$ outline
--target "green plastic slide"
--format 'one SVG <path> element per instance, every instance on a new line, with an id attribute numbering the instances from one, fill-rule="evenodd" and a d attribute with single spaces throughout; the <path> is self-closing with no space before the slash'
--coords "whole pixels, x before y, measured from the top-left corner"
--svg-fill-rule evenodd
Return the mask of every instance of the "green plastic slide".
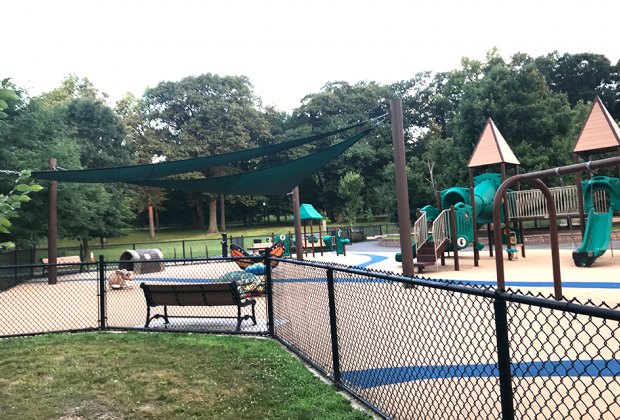
<path id="1" fill-rule="evenodd" d="M 610 207 L 607 213 L 597 213 L 592 207 L 588 214 L 583 241 L 580 247 L 573 251 L 573 259 L 576 266 L 583 267 L 588 267 L 592 265 L 596 259 L 605 253 L 610 244 L 610 237 L 612 226 L 613 209 Z"/>

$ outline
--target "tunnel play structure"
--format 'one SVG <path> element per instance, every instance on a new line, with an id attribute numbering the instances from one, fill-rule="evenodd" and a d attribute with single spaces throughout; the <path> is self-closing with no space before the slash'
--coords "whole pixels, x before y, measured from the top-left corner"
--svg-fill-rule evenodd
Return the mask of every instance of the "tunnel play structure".
<path id="1" fill-rule="evenodd" d="M 415 264 L 420 271 L 425 267 L 436 263 L 437 259 L 445 252 L 464 249 L 471 245 L 478 251 L 482 250 L 485 246 L 480 242 L 478 242 L 475 233 L 481 226 L 490 224 L 493 220 L 493 203 L 495 194 L 502 181 L 502 175 L 498 173 L 484 173 L 473 178 L 473 195 L 474 205 L 472 205 L 470 189 L 463 187 L 452 187 L 439 192 L 440 209 L 432 205 L 427 205 L 420 209 L 421 216 L 414 228 L 414 249 L 417 260 Z M 504 235 L 504 240 L 508 241 L 511 235 Z M 396 259 L 400 260 L 398 253 Z M 423 229 L 426 233 L 420 233 Z M 502 221 L 504 220 L 502 211 Z"/>

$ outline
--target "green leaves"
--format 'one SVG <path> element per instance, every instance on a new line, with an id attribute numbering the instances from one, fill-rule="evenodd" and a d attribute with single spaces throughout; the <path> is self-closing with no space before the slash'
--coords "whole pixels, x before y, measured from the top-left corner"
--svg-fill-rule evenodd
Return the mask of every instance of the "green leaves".
<path id="1" fill-rule="evenodd" d="M 347 172 L 339 182 L 338 191 L 343 203 L 345 216 L 351 225 L 353 225 L 361 211 L 363 204 L 362 192 L 365 185 L 363 177 L 359 173 Z"/>
<path id="2" fill-rule="evenodd" d="M 43 188 L 29 179 L 31 171 L 22 171 L 17 178 L 15 187 L 6 195 L 0 193 L 0 233 L 9 234 L 10 232 L 9 228 L 12 226 L 11 218 L 15 218 L 19 215 L 17 211 L 21 208 L 21 204 L 31 200 L 28 194 L 39 191 Z M 14 242 L 4 242 L 0 244 L 0 249 L 7 249 L 14 246 Z"/>

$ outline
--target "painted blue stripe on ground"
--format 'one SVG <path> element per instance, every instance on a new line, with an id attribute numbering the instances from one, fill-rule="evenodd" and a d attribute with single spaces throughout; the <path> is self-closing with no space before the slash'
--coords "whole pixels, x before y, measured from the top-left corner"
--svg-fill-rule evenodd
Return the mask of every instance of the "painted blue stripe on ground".
<path id="1" fill-rule="evenodd" d="M 353 386 L 360 388 L 367 388 L 420 380 L 455 378 L 481 378 L 498 377 L 497 364 L 469 364 L 463 365 L 413 366 L 369 369 L 356 371 L 346 371 L 341 373 L 341 378 Z M 561 377 L 613 377 L 620 376 L 620 360 L 571 360 L 511 363 L 512 376 L 519 377 L 550 377 L 554 376 Z"/>
<path id="2" fill-rule="evenodd" d="M 357 267 L 361 268 L 365 268 L 371 265 L 385 260 L 389 257 L 372 254 L 368 254 L 356 253 L 355 255 L 365 256 L 370 258 L 369 261 L 363 263 L 356 266 Z"/>

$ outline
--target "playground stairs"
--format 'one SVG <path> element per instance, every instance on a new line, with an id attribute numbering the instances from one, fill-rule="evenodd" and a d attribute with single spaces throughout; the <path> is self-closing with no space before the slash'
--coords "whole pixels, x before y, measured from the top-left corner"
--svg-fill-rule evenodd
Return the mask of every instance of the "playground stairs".
<path id="1" fill-rule="evenodd" d="M 417 257 L 414 263 L 414 267 L 417 267 L 419 273 L 423 272 L 424 268 L 429 266 L 433 266 L 437 264 L 437 260 L 441 254 L 445 251 L 447 247 L 449 242 L 445 241 L 439 248 L 436 253 L 435 247 L 435 243 L 431 241 L 427 241 L 418 249 L 417 253 Z"/>

